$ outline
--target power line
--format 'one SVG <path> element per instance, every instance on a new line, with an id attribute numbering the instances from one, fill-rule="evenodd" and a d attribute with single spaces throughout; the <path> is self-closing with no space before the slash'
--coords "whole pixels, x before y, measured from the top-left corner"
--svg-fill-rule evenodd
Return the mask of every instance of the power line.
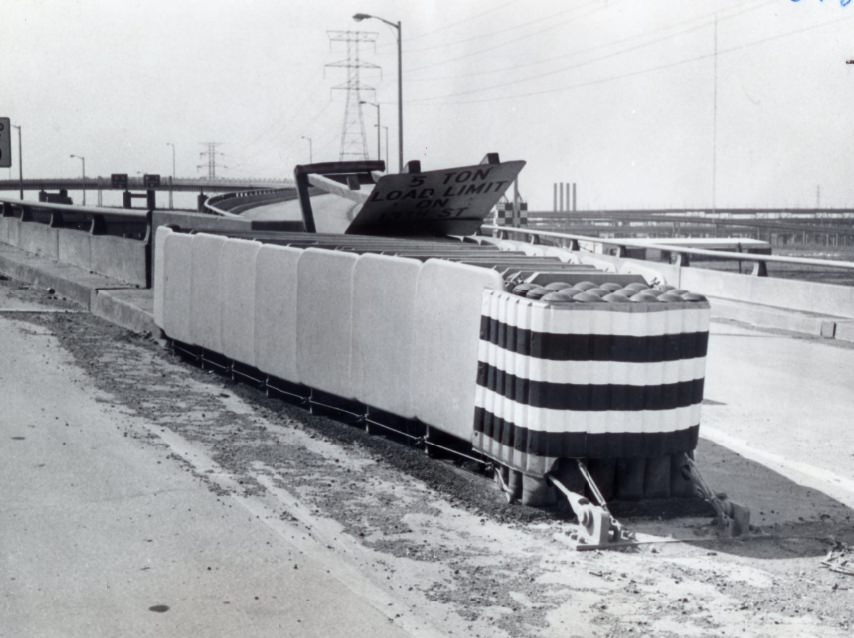
<path id="1" fill-rule="evenodd" d="M 437 99 L 467 95 L 484 92 L 496 89 L 505 89 L 509 86 L 520 84 L 524 82 L 530 82 L 587 66 L 608 59 L 622 55 L 640 49 L 655 45 L 663 41 L 674 37 L 705 28 L 707 25 L 703 24 L 682 31 L 651 42 L 641 44 L 589 60 L 581 62 L 531 76 L 526 77 L 520 80 L 491 85 L 485 87 L 475 88 L 426 99 Z"/>
<path id="2" fill-rule="evenodd" d="M 420 66 L 413 67 L 406 69 L 410 73 L 438 66 L 442 66 L 447 64 L 493 51 L 502 47 L 535 37 L 547 32 L 561 27 L 580 18 L 589 16 L 602 10 L 602 7 L 592 7 L 592 10 L 582 15 L 576 15 L 569 19 L 551 25 L 540 30 L 505 41 L 489 47 L 484 48 L 461 55 L 454 58 L 443 60 Z"/>
<path id="3" fill-rule="evenodd" d="M 464 39 L 413 49 L 404 49 L 404 53 L 415 53 L 453 46 L 487 38 L 493 38 L 500 34 L 524 28 L 528 26 L 579 10 L 577 6 L 576 8 L 566 9 L 562 11 L 522 23 L 512 25 L 503 29 L 473 36 Z"/>
<path id="4" fill-rule="evenodd" d="M 714 57 L 715 53 L 710 53 L 648 68 L 550 89 L 471 100 L 464 100 L 444 103 L 450 105 L 459 105 L 492 102 L 551 94 L 597 85 L 681 66 Z M 717 55 L 723 55 L 754 47 L 784 38 L 826 27 L 840 24 L 854 19 L 854 15 L 846 18 L 830 21 L 764 38 L 726 49 L 718 50 Z M 417 98 L 408 101 L 412 103 L 424 103 L 431 102 L 435 99 L 443 99 L 451 96 L 439 96 L 435 98 Z"/>
<path id="5" fill-rule="evenodd" d="M 472 72 L 439 77 L 425 78 L 409 78 L 409 82 L 424 82 L 452 80 L 511 72 L 527 67 L 541 65 L 605 48 L 608 48 L 670 30 L 680 26 L 722 14 L 715 11 L 665 26 L 646 33 L 638 34 L 624 38 L 587 47 L 556 56 L 527 62 L 516 62 L 511 66 L 502 67 L 493 69 L 480 69 Z M 734 13 L 720 17 L 721 21 L 733 19 L 746 13 L 754 11 L 766 5 L 771 4 L 775 0 L 764 0 L 751 7 L 743 7 Z M 683 30 L 655 40 L 641 46 L 648 46 L 685 33 L 690 30 Z M 606 56 L 586 61 L 582 64 L 594 63 L 612 56 Z M 641 47 L 633 47 L 615 53 L 622 53 L 634 50 Z M 703 27 L 712 23 L 705 21 L 697 27 Z"/>
<path id="6" fill-rule="evenodd" d="M 449 29 L 484 16 L 502 9 L 513 4 L 517 4 L 517 0 L 511 0 L 498 6 L 483 11 L 450 24 L 444 25 L 432 31 L 425 32 L 411 36 L 407 36 L 407 41 L 414 41 Z"/>
<path id="7" fill-rule="evenodd" d="M 266 127 L 248 143 L 242 149 L 247 150 L 253 147 L 263 139 L 266 141 L 266 139 L 281 132 L 284 125 L 289 124 L 293 124 L 293 118 L 296 113 L 302 113 L 303 106 L 311 99 L 315 98 L 315 89 L 317 89 L 323 80 L 322 76 L 316 75 L 309 87 L 302 90 L 303 95 L 302 99 L 296 102 L 292 102 L 289 108 L 280 112 L 270 125 Z"/>

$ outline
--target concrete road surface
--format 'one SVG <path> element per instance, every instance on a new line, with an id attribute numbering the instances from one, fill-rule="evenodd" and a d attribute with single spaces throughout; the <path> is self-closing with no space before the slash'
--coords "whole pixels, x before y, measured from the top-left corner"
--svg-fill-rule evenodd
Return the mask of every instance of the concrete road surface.
<path id="1" fill-rule="evenodd" d="M 9 638 L 40 636 L 84 637 L 115 636 L 407 636 L 392 620 L 385 601 L 372 598 L 372 590 L 353 580 L 345 585 L 328 566 L 288 539 L 288 528 L 266 525 L 256 514 L 220 497 L 176 463 L 163 445 L 139 445 L 118 422 L 129 418 L 118 414 L 97 394 L 47 329 L 15 319 L 19 311 L 39 309 L 37 305 L 11 300 L 0 292 L 0 385 L 3 389 L 0 424 L 0 637 Z"/>
<path id="2" fill-rule="evenodd" d="M 850 427 L 854 416 L 854 347 L 837 341 L 770 333 L 717 322 L 712 324 L 705 389 L 706 404 L 702 412 L 701 436 L 729 448 L 782 474 L 795 482 L 817 489 L 854 509 L 854 430 Z"/>
<path id="3" fill-rule="evenodd" d="M 361 206 L 341 197 L 326 194 L 311 197 L 313 211 L 317 232 L 324 233 L 343 233 L 350 223 Z M 296 221 L 302 219 L 302 214 L 298 200 L 292 200 L 257 207 L 246 211 L 241 216 L 247 219 L 266 221 Z"/>

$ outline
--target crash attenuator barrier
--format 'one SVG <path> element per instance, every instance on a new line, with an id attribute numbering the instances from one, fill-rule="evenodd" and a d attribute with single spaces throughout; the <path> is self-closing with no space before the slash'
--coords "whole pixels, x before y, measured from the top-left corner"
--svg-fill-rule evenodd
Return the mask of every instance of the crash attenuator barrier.
<path id="1" fill-rule="evenodd" d="M 460 242 L 291 233 L 185 234 L 161 227 L 156 238 L 155 315 L 167 336 L 179 343 L 233 360 L 234 364 L 319 404 L 331 397 L 364 408 L 350 408 L 370 421 L 372 410 L 427 427 L 427 431 L 468 442 L 479 457 L 495 461 L 509 481 L 507 489 L 530 502 L 542 502 L 546 476 L 574 478 L 561 464 L 568 459 L 583 459 L 610 496 L 643 497 L 684 494 L 690 487 L 677 470 L 697 443 L 710 309 L 704 298 L 667 287 L 649 288 L 639 276 L 604 273 L 549 257 L 531 257 Z"/>

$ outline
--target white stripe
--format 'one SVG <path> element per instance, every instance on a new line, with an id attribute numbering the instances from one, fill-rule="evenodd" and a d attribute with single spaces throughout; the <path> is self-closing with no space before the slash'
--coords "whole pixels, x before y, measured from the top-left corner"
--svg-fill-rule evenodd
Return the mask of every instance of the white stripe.
<path id="1" fill-rule="evenodd" d="M 636 306 L 621 304 L 620 308 L 607 309 L 610 304 L 581 304 L 566 306 L 547 306 L 540 304 L 534 305 L 529 303 L 529 311 L 523 314 L 525 320 L 507 324 L 518 329 L 529 329 L 551 334 L 581 334 L 635 336 L 647 336 L 701 332 L 708 331 L 710 312 L 709 307 L 679 308 L 651 311 L 641 304 Z M 503 304 L 499 303 L 491 307 L 488 315 L 489 319 L 500 320 L 497 307 Z M 505 302 L 518 297 L 501 293 L 492 293 L 497 298 L 505 297 Z"/>
<path id="2" fill-rule="evenodd" d="M 644 433 L 648 434 L 669 433 L 687 429 L 700 423 L 700 404 L 667 410 L 617 411 L 581 411 L 559 410 L 521 405 L 509 399 L 502 397 L 503 401 L 497 401 L 498 394 L 490 390 L 480 388 L 476 395 L 475 406 L 486 409 L 497 417 L 533 431 L 552 433 L 587 433 L 592 434 L 615 433 Z M 523 423 L 514 420 L 514 415 L 521 412 L 527 416 Z"/>
<path id="3" fill-rule="evenodd" d="M 706 357 L 698 357 L 673 361 L 638 363 L 634 362 L 602 361 L 560 361 L 537 358 L 527 355 L 518 354 L 491 344 L 487 344 L 491 348 L 485 348 L 482 340 L 479 349 L 479 357 L 486 353 L 486 358 L 479 359 L 508 374 L 533 381 L 566 384 L 610 384 L 644 386 L 676 383 L 705 378 Z"/>

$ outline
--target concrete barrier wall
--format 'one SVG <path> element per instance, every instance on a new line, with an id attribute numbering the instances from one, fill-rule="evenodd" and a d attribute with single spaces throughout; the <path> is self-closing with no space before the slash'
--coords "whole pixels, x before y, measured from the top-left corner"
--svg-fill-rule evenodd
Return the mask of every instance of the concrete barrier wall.
<path id="1" fill-rule="evenodd" d="M 701 292 L 703 294 L 765 305 L 850 318 L 854 317 L 854 287 L 825 284 L 767 277 L 746 276 L 733 273 L 716 272 L 690 267 L 681 269 L 680 287 Z"/>
<path id="2" fill-rule="evenodd" d="M 59 242 L 58 240 L 59 230 L 38 222 L 19 222 L 19 234 L 17 247 L 27 252 L 33 253 L 53 259 L 59 259 Z"/>
<path id="3" fill-rule="evenodd" d="M 17 247 L 19 244 L 19 236 L 20 220 L 14 217 L 6 217 L 0 216 L 0 242 L 8 244 Z"/>
<path id="4" fill-rule="evenodd" d="M 55 228 L 39 222 L 23 221 L 14 217 L 2 217 L 0 221 L 0 240 L 22 250 L 90 271 L 139 287 L 145 287 L 148 283 L 147 271 L 148 259 L 146 242 L 109 235 L 94 235 L 87 231 L 68 228 Z"/>
<path id="5" fill-rule="evenodd" d="M 266 244 L 261 247 L 256 258 L 254 313 L 255 317 L 254 342 L 256 367 L 269 374 L 294 383 L 301 383 L 297 365 L 297 316 L 298 264 L 303 251 L 299 249 Z"/>
<path id="6" fill-rule="evenodd" d="M 223 300 L 220 288 L 222 279 L 221 271 L 222 265 L 222 250 L 227 240 L 226 237 L 203 234 L 198 234 L 191 238 L 192 252 L 190 298 L 190 325 L 191 343 L 219 353 L 223 351 L 222 342 L 221 319 Z"/>
<path id="7" fill-rule="evenodd" d="M 415 345 L 412 366 L 412 377 L 425 381 L 413 384 L 413 401 L 417 417 L 429 425 L 440 426 L 446 431 L 464 439 L 470 439 L 472 429 L 482 297 L 483 289 L 501 289 L 504 283 L 498 272 L 478 267 L 429 259 L 421 268 L 416 291 L 415 318 Z"/>
<path id="8" fill-rule="evenodd" d="M 650 261 L 596 256 L 597 261 L 608 259 L 617 265 L 619 272 L 642 274 L 651 284 L 659 281 L 705 295 L 743 302 L 793 310 L 850 318 L 854 318 L 854 287 L 724 272 L 694 267 L 682 267 Z M 773 269 L 774 264 L 769 264 L 769 268 Z"/>
<path id="9" fill-rule="evenodd" d="M 411 399 L 413 350 L 414 352 L 416 290 L 422 263 L 418 260 L 380 255 L 364 254 L 357 260 L 353 276 L 353 307 L 350 375 L 353 391 L 360 400 L 372 406 L 403 417 L 412 418 L 416 416 Z"/>
<path id="10" fill-rule="evenodd" d="M 193 236 L 175 233 L 164 236 L 162 261 L 163 305 L 161 322 L 157 322 L 169 337 L 192 345 L 191 316 Z"/>
<path id="11" fill-rule="evenodd" d="M 89 235 L 91 255 L 90 269 L 106 276 L 138 286 L 143 287 L 147 286 L 147 247 L 144 241 L 107 235 Z M 61 236 L 67 233 L 84 231 L 61 230 Z"/>
<path id="12" fill-rule="evenodd" d="M 259 242 L 236 239 L 228 239 L 221 248 L 221 284 L 216 294 L 222 298 L 221 313 L 221 323 L 222 353 L 234 360 L 250 366 L 256 367 L 255 340 L 255 306 L 256 259 L 261 246 Z"/>
<path id="13" fill-rule="evenodd" d="M 297 368 L 301 382 L 312 387 L 348 399 L 355 399 L 350 378 L 350 347 L 352 320 L 352 278 L 358 256 L 351 253 L 309 248 L 300 257 L 298 268 L 297 319 Z"/>
<path id="14" fill-rule="evenodd" d="M 73 232 L 60 230 L 57 234 L 58 244 L 58 261 L 89 270 L 96 270 L 91 267 L 92 263 L 92 257 L 91 236 L 88 232 L 76 231 Z"/>
<path id="15" fill-rule="evenodd" d="M 681 267 L 661 262 L 613 257 L 566 250 L 567 255 L 572 255 L 583 263 L 593 265 L 599 268 L 616 269 L 618 273 L 639 274 L 652 284 L 664 283 L 714 297 L 749 303 L 854 319 L 854 287 L 777 278 L 738 274 L 693 267 Z M 501 246 L 510 249 L 530 249 L 526 243 L 503 240 Z M 774 264 L 770 263 L 768 267 L 773 270 Z M 554 251 L 547 254 L 560 255 Z"/>

